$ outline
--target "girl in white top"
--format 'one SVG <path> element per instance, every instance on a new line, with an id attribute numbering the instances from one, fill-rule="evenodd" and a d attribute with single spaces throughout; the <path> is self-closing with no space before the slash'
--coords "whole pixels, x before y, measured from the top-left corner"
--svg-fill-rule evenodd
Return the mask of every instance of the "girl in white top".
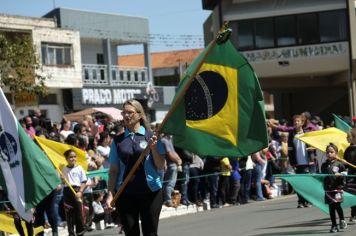
<path id="1" fill-rule="evenodd" d="M 64 155 L 68 164 L 62 169 L 63 177 L 65 178 L 75 191 L 75 195 L 66 184 L 63 190 L 64 203 L 66 210 L 66 218 L 68 229 L 68 234 L 71 236 L 78 235 L 76 236 L 84 235 L 85 230 L 84 229 L 82 207 L 82 203 L 83 191 L 85 190 L 87 179 L 84 169 L 80 166 L 76 164 L 77 156 L 74 150 L 70 149 L 65 152 Z M 76 229 L 74 233 L 74 231 L 74 224 Z"/>

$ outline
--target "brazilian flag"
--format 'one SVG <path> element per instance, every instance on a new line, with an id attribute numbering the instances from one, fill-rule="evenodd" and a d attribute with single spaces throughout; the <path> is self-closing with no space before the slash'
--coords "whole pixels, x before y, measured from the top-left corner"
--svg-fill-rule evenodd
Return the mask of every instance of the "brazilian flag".
<path id="1" fill-rule="evenodd" d="M 173 140 L 175 145 L 202 156 L 220 156 L 243 157 L 267 147 L 268 143 L 263 96 L 256 74 L 248 62 L 235 48 L 229 40 L 220 44 L 212 42 L 193 62 L 187 69 L 184 76 L 179 85 L 170 110 L 162 124 L 161 131 L 173 135 Z"/>

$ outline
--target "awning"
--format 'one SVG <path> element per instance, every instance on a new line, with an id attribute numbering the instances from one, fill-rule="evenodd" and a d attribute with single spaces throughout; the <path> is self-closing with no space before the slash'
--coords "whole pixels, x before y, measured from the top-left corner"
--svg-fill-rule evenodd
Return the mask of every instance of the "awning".
<path id="1" fill-rule="evenodd" d="M 107 115 L 111 118 L 116 121 L 122 120 L 123 118 L 121 114 L 121 110 L 118 109 L 113 107 L 92 107 L 94 108 L 89 108 L 82 110 L 78 112 L 68 114 L 64 115 L 65 118 L 71 121 L 81 121 L 85 115 L 91 115 L 99 112 L 103 113 Z"/>

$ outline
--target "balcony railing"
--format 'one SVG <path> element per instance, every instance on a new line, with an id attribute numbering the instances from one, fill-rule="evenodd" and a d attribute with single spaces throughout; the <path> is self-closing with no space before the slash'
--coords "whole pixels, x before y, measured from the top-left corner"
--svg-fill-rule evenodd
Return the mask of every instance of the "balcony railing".
<path id="1" fill-rule="evenodd" d="M 148 71 L 146 67 L 137 67 L 115 66 L 111 66 L 111 82 L 108 75 L 108 66 L 106 65 L 87 64 L 83 64 L 82 75 L 84 85 L 117 85 L 115 86 L 123 85 L 127 85 L 146 86 L 149 81 L 148 76 Z"/>

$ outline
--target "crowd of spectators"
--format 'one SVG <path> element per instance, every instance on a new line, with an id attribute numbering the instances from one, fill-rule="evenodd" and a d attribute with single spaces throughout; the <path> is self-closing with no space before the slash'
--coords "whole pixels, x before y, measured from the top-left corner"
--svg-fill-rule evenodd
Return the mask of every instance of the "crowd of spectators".
<path id="1" fill-rule="evenodd" d="M 312 119 L 308 111 L 294 117 L 292 126 L 288 126 L 287 120 L 279 120 L 269 119 L 267 123 L 269 138 L 269 146 L 262 150 L 247 157 L 203 157 L 174 146 L 173 141 L 174 137 L 166 134 L 161 134 L 161 142 L 166 152 L 167 164 L 163 180 L 164 207 L 176 207 L 180 204 L 187 205 L 195 204 L 199 207 L 209 203 L 211 208 L 217 208 L 226 207 L 249 203 L 251 201 L 263 201 L 272 198 L 272 191 L 280 188 L 276 183 L 273 174 L 301 173 L 306 171 L 315 173 L 319 171 L 319 165 L 315 150 L 311 148 L 302 146 L 308 152 L 305 161 L 299 165 L 296 159 L 291 159 L 291 148 L 293 144 L 293 137 L 301 132 L 307 132 L 324 128 L 320 118 L 316 117 Z M 40 111 L 36 111 L 33 116 L 26 116 L 18 121 L 32 139 L 34 135 L 45 137 L 58 142 L 65 143 L 75 146 L 85 151 L 89 167 L 88 171 L 109 168 L 108 160 L 112 138 L 117 135 L 121 134 L 125 129 L 120 121 L 112 121 L 109 116 L 102 116 L 88 115 L 75 122 L 63 118 L 60 123 L 54 123 L 41 115 Z M 117 217 L 113 217 L 105 211 L 105 194 L 107 183 L 98 177 L 89 179 L 84 195 L 84 201 L 86 208 L 86 230 L 91 231 L 94 224 L 104 219 L 107 226 L 111 227 L 118 223 Z M 64 227 L 66 222 L 61 190 L 59 186 L 54 197 L 55 216 L 59 227 Z M 289 184 L 283 181 L 281 187 L 282 194 L 289 194 L 294 192 Z M 309 207 L 309 203 L 299 197 L 298 207 Z M 179 194 L 178 203 L 176 198 L 178 190 Z M 47 216 L 46 226 L 49 226 Z M 298 124 L 302 128 L 297 128 Z"/>

